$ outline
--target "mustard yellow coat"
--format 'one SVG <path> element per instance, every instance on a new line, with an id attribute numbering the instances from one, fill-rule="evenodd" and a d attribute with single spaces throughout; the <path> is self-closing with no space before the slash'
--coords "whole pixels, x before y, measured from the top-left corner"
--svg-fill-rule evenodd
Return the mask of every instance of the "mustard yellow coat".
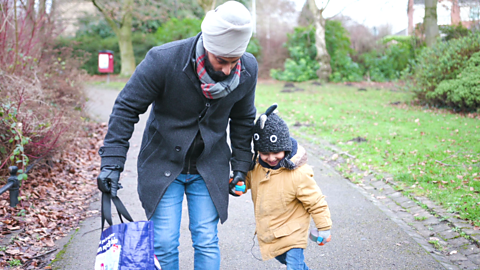
<path id="1" fill-rule="evenodd" d="M 313 170 L 306 162 L 307 155 L 305 149 L 299 145 L 297 152 L 290 160 L 296 164 L 295 169 L 291 170 L 284 168 L 274 170 L 263 167 L 257 162 L 256 166 L 247 174 L 246 183 L 246 188 L 251 190 L 256 222 L 256 232 L 263 260 L 268 260 L 284 253 L 293 248 L 307 248 L 310 219 L 312 217 L 318 229 L 327 230 L 331 228 L 332 223 L 328 206 L 324 196 L 313 178 Z"/>

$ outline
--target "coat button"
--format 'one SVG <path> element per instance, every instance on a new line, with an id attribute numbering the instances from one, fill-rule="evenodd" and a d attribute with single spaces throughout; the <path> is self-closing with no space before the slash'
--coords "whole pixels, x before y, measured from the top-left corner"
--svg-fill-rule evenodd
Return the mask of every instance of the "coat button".
<path id="1" fill-rule="evenodd" d="M 104 149 L 102 148 L 100 148 L 98 152 L 101 156 L 104 152 Z"/>
<path id="2" fill-rule="evenodd" d="M 165 171 L 164 174 L 167 178 L 168 177 L 171 175 L 171 172 L 169 171 Z"/>
<path id="3" fill-rule="evenodd" d="M 206 107 L 210 107 L 210 103 L 206 103 Z"/>
<path id="4" fill-rule="evenodd" d="M 178 153 L 179 152 L 181 151 L 181 147 L 180 146 L 176 146 L 175 149 Z"/>

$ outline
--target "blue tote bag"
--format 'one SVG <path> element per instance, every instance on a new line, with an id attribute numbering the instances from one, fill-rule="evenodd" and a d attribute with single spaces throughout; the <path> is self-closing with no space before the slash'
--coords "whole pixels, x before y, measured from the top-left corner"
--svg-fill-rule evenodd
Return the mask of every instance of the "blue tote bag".
<path id="1" fill-rule="evenodd" d="M 154 234 L 152 221 L 140 221 L 134 222 L 123 204 L 118 197 L 112 198 L 110 194 L 102 193 L 102 232 L 95 262 L 95 270 L 162 270 L 154 254 L 154 249 L 153 240 Z M 121 222 L 120 224 L 113 225 L 111 214 L 111 201 L 113 201 L 117 209 Z M 103 231 L 105 220 L 109 223 L 109 227 Z M 122 216 L 130 222 L 124 224 Z"/>

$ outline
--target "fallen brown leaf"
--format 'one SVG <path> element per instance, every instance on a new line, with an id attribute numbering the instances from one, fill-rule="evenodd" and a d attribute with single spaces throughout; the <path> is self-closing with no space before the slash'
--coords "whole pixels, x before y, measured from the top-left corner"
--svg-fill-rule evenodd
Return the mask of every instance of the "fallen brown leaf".
<path id="1" fill-rule="evenodd" d="M 73 229 L 78 227 L 79 222 L 97 212 L 87 210 L 97 191 L 92 170 L 97 172 L 101 162 L 97 152 L 103 141 L 107 127 L 101 124 L 88 124 L 63 153 L 58 153 L 49 159 L 48 165 L 41 161 L 29 172 L 27 179 L 23 181 L 20 190 L 21 202 L 14 208 L 10 207 L 8 195 L 0 197 L 0 246 L 5 247 L 5 251 L 0 251 L 0 269 L 7 267 L 9 261 L 16 259 L 24 263 L 24 269 L 52 269 L 48 266 L 54 253 L 45 254 L 46 250 L 55 245 L 55 241 L 64 237 Z M 16 240 L 11 242 L 13 236 Z M 5 237 L 8 233 L 12 236 Z"/>

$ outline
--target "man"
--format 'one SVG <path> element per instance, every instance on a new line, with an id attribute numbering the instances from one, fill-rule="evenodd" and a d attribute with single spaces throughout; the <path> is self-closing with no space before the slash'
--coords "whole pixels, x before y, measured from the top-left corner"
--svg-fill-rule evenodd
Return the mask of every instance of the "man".
<path id="1" fill-rule="evenodd" d="M 119 186 L 119 176 L 123 169 L 130 138 L 139 115 L 145 112 L 151 103 L 152 107 L 146 126 L 138 159 L 138 193 L 148 219 L 153 220 L 155 235 L 155 252 L 163 270 L 178 269 L 179 230 L 181 221 L 182 201 L 185 193 L 188 200 L 189 226 L 195 251 L 194 263 L 196 269 L 220 269 L 220 256 L 217 233 L 218 219 L 223 223 L 227 218 L 228 194 L 235 194 L 232 189 L 238 181 L 243 181 L 252 161 L 251 136 L 255 115 L 254 98 L 258 68 L 255 58 L 245 51 L 252 33 L 252 26 L 249 12 L 241 3 L 230 1 L 207 13 L 201 27 L 202 32 L 191 38 L 166 44 L 150 50 L 117 98 L 109 121 L 108 132 L 99 153 L 102 159 L 101 172 L 97 180 L 99 189 L 116 197 Z M 227 127 L 230 123 L 231 151 L 227 143 Z M 230 165 L 235 179 L 229 184 Z"/>

